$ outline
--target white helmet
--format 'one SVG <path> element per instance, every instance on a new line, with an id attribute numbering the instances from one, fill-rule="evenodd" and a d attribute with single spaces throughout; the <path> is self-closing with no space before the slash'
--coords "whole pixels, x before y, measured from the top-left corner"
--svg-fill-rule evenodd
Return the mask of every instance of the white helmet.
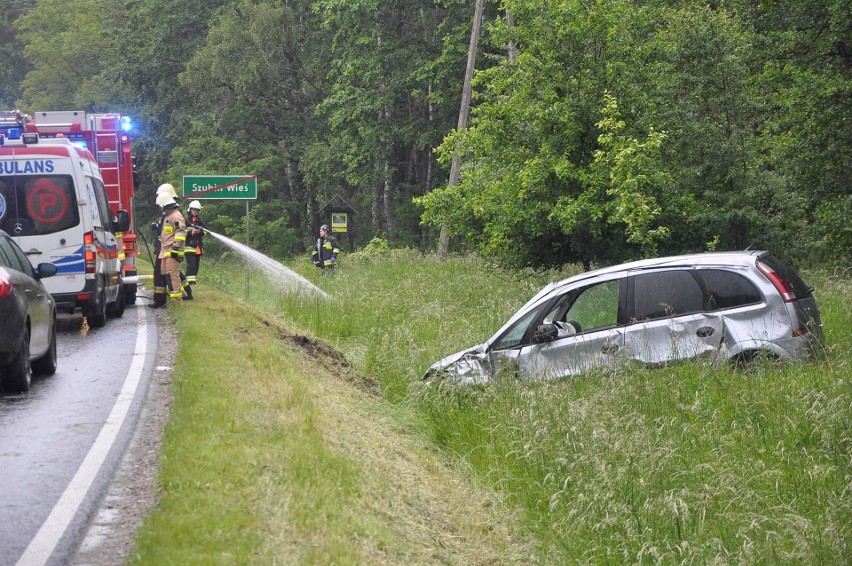
<path id="1" fill-rule="evenodd" d="M 165 183 L 160 185 L 156 192 L 157 195 L 166 194 L 176 199 L 177 195 L 173 186 L 169 183 Z"/>
<path id="2" fill-rule="evenodd" d="M 156 201 L 157 205 L 164 208 L 169 205 L 175 205 L 176 203 L 174 197 L 170 195 L 165 193 L 157 194 Z"/>
<path id="3" fill-rule="evenodd" d="M 199 201 L 198 200 L 194 200 L 189 204 L 188 209 L 193 209 L 200 210 L 202 207 Z"/>

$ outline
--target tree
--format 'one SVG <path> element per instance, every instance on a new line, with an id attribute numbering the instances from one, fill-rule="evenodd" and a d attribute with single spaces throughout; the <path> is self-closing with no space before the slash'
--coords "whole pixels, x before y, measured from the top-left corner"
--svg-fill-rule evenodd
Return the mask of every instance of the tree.
<path id="1" fill-rule="evenodd" d="M 461 105 L 459 115 L 457 131 L 464 131 L 467 125 L 472 95 L 472 82 L 475 65 L 477 48 L 480 34 L 483 12 L 483 0 L 477 0 L 473 21 L 462 93 Z M 437 255 L 440 260 L 444 260 L 448 251 L 449 239 L 449 227 L 446 223 L 441 228 Z M 460 156 L 458 152 L 454 152 L 451 159 L 451 165 L 448 186 L 453 187 L 459 183 Z"/>
<path id="2" fill-rule="evenodd" d="M 24 45 L 17 36 L 16 20 L 32 9 L 35 4 L 35 0 L 7 0 L 0 9 L 0 109 L 16 109 L 17 101 L 21 94 L 21 83 L 29 68 L 23 55 Z"/>

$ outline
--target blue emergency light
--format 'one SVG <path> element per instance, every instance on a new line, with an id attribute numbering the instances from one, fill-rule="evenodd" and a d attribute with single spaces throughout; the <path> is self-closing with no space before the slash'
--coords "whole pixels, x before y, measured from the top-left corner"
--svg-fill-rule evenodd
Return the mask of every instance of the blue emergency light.
<path id="1" fill-rule="evenodd" d="M 121 119 L 121 129 L 126 132 L 127 132 L 131 131 L 133 126 L 131 120 L 128 116 L 123 116 Z"/>

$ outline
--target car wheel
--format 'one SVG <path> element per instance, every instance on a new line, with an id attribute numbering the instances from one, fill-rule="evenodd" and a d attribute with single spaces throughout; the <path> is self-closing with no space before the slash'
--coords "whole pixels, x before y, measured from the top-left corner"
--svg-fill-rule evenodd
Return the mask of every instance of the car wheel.
<path id="1" fill-rule="evenodd" d="M 90 304 L 91 312 L 87 315 L 89 326 L 93 328 L 101 328 L 105 326 L 107 321 L 107 305 L 105 291 L 103 289 L 99 292 L 97 300 Z"/>
<path id="2" fill-rule="evenodd" d="M 47 353 L 42 357 L 32 362 L 32 370 L 34 374 L 41 375 L 52 375 L 56 372 L 57 366 L 57 350 L 55 320 L 51 327 L 50 334 L 50 341 Z"/>
<path id="3" fill-rule="evenodd" d="M 123 316 L 125 309 L 125 289 L 123 285 L 119 285 L 118 288 L 119 288 L 118 295 L 115 302 L 109 304 L 108 309 L 110 316 L 114 318 L 120 318 Z"/>
<path id="4" fill-rule="evenodd" d="M 5 368 L 5 373 L 3 381 L 5 390 L 13 392 L 27 392 L 30 388 L 32 377 L 32 370 L 29 357 L 30 353 L 29 346 L 29 330 L 25 328 L 23 339 L 19 350 L 13 359 Z"/>
<path id="5" fill-rule="evenodd" d="M 755 372 L 772 364 L 776 363 L 779 359 L 777 355 L 763 350 L 749 350 L 741 353 L 732 360 L 735 368 L 740 371 Z"/>

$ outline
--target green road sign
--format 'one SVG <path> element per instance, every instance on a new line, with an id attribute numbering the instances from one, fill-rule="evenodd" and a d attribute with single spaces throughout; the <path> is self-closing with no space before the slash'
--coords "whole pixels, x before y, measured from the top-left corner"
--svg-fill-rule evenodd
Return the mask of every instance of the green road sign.
<path id="1" fill-rule="evenodd" d="M 183 200 L 226 199 L 257 199 L 257 176 L 253 175 L 235 176 L 205 175 L 203 176 L 183 176 Z"/>

